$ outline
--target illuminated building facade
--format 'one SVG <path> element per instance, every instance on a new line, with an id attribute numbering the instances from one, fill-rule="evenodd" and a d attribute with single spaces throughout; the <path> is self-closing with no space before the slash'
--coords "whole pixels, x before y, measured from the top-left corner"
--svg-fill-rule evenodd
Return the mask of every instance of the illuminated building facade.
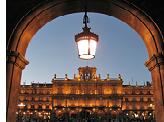
<path id="1" fill-rule="evenodd" d="M 69 79 L 67 75 L 65 75 L 65 78 L 57 78 L 55 74 L 51 84 L 46 84 L 33 83 L 30 85 L 22 85 L 20 91 L 19 99 L 18 102 L 17 121 L 22 121 L 23 119 L 29 121 L 36 121 L 38 120 L 47 122 L 51 121 L 58 122 L 58 121 L 65 122 L 100 122 L 117 122 L 140 121 L 147 121 L 154 122 L 154 115 L 153 90 L 151 85 L 148 81 L 146 85 L 141 86 L 135 85 L 123 85 L 123 81 L 120 74 L 117 78 L 110 78 L 108 74 L 106 79 L 101 79 L 101 76 L 96 74 L 96 67 L 80 67 L 78 75 L 74 75 L 74 79 Z"/>

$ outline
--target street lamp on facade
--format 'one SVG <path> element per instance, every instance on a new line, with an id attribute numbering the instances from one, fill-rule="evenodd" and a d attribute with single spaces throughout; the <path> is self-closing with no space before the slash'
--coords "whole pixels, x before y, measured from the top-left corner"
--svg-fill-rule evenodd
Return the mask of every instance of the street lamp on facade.
<path id="1" fill-rule="evenodd" d="M 78 53 L 80 59 L 90 60 L 91 59 L 95 58 L 96 49 L 97 45 L 99 38 L 98 40 L 98 35 L 91 32 L 90 31 L 91 28 L 89 28 L 87 27 L 87 23 L 89 23 L 89 19 L 87 15 L 87 11 L 85 6 L 85 14 L 83 20 L 83 24 L 85 24 L 85 26 L 83 28 L 83 32 L 79 33 L 80 34 L 75 35 L 75 42 L 77 43 L 78 51 L 79 55 Z"/>

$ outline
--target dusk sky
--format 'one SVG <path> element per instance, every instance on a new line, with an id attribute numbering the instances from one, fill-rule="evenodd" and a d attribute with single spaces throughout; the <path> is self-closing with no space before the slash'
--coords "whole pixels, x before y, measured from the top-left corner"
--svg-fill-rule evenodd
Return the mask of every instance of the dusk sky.
<path id="1" fill-rule="evenodd" d="M 26 84 L 30 84 L 32 81 L 37 82 L 43 83 L 45 82 L 50 83 L 55 73 L 59 78 L 64 77 L 67 73 L 69 78 L 73 78 L 73 75 L 78 73 L 78 67 L 87 66 L 85 65 L 97 67 L 97 74 L 101 74 L 101 78 L 106 78 L 106 75 L 109 74 L 111 78 L 117 78 L 119 73 L 122 75 L 124 82 L 123 84 L 128 84 L 130 80 L 132 84 L 136 84 L 136 80 L 141 86 L 147 81 L 151 81 L 151 77 L 150 73 L 144 65 L 144 63 L 148 58 L 146 48 L 140 36 L 129 26 L 125 23 L 113 17 L 101 14 L 93 13 L 88 13 L 90 20 L 89 27 L 91 27 L 91 31 L 99 35 L 99 41 L 98 46 L 96 52 L 96 58 L 89 61 L 78 59 L 77 46 L 74 40 L 75 34 L 82 32 L 83 25 L 82 21 L 84 13 L 78 13 L 59 17 L 48 23 L 42 28 L 38 31 L 32 39 L 27 49 L 26 54 L 26 59 L 30 62 L 23 71 L 22 76 L 22 85 L 26 80 Z"/>

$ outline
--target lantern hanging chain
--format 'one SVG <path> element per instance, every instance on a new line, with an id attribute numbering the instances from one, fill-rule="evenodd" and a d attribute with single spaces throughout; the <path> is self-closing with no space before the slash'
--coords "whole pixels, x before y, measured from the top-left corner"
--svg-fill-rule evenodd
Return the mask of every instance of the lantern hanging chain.
<path id="1" fill-rule="evenodd" d="M 86 0 L 85 1 L 85 8 L 84 6 L 85 11 L 84 9 L 85 13 L 83 20 L 83 25 L 84 23 L 86 28 L 87 27 L 87 23 L 89 23 L 89 17 L 87 15 L 87 4 Z"/>

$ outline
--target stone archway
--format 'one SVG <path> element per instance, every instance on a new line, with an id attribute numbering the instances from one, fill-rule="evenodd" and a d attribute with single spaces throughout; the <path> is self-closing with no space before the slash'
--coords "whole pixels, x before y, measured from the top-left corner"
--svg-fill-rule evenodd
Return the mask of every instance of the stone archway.
<path id="1" fill-rule="evenodd" d="M 82 12 L 84 9 L 84 5 L 83 7 L 84 0 L 53 0 L 51 1 L 47 1 L 42 3 L 34 8 L 21 19 L 17 25 L 11 36 L 7 45 L 7 122 L 11 122 L 15 120 L 15 116 L 14 116 L 16 108 L 17 100 L 17 95 L 18 95 L 21 76 L 22 71 L 28 63 L 24 56 L 25 56 L 26 50 L 31 39 L 39 29 L 45 25 L 48 22 L 56 18 L 57 17 L 78 12 Z M 164 119 L 164 60 L 164 45 L 163 36 L 155 22 L 148 15 L 138 8 L 131 4 L 125 1 L 115 0 L 89 0 L 87 4 L 89 12 L 93 12 L 100 13 L 115 17 L 126 23 L 134 29 L 142 38 L 145 44 L 149 57 L 148 61 L 145 64 L 151 72 L 154 89 L 155 103 L 155 110 L 156 118 L 158 122 L 162 122 Z"/>

